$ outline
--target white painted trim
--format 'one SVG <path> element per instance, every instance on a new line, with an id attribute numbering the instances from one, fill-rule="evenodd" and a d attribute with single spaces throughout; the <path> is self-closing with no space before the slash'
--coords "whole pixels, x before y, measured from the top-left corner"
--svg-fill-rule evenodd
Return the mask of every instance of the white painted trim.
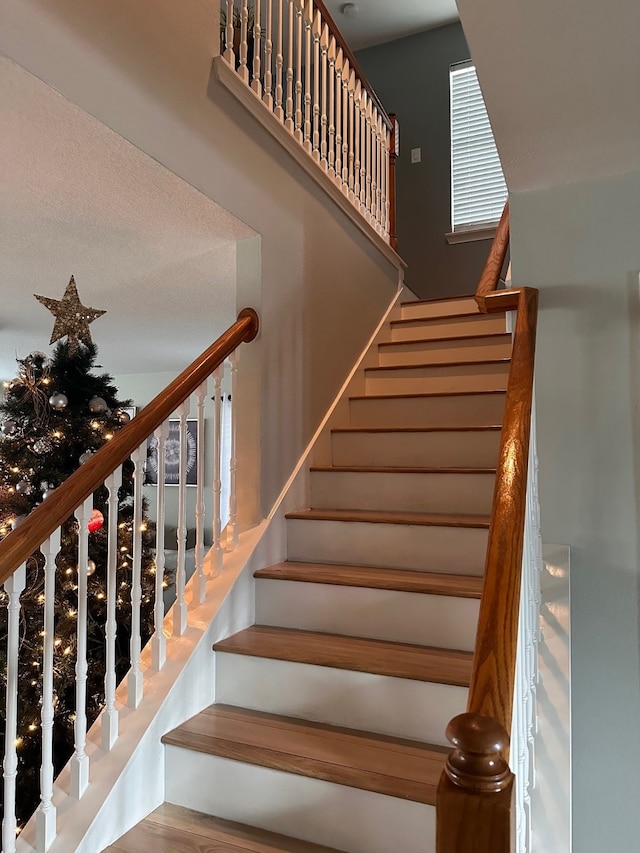
<path id="1" fill-rule="evenodd" d="M 498 222 L 490 225 L 484 225 L 476 227 L 471 227 L 446 233 L 445 237 L 448 244 L 456 244 L 484 240 L 493 239 L 496 233 Z"/>
<path id="2" fill-rule="evenodd" d="M 216 78 L 282 146 L 315 182 L 323 189 L 348 217 L 397 270 L 405 269 L 407 265 L 380 235 L 374 229 L 367 220 L 340 189 L 322 169 L 309 153 L 297 142 L 295 138 L 267 107 L 254 91 L 247 86 L 222 57 L 213 57 L 213 70 Z"/>

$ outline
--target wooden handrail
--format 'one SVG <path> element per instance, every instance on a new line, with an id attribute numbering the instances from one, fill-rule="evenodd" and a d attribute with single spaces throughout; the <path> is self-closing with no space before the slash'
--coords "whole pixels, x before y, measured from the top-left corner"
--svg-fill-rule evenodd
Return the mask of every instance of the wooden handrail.
<path id="1" fill-rule="evenodd" d="M 322 0 L 314 0 L 314 3 L 321 13 L 336 41 L 342 50 L 344 55 L 348 60 L 351 67 L 355 72 L 361 83 L 368 93 L 371 99 L 376 106 L 381 116 L 384 123 L 388 130 L 392 130 L 392 123 L 391 119 L 385 110 L 375 91 L 367 79 L 355 55 L 342 35 L 332 16 Z"/>
<path id="2" fill-rule="evenodd" d="M 475 298 L 482 312 L 487 312 L 486 301 L 487 297 L 492 296 L 496 293 L 500 278 L 500 274 L 503 267 L 509 246 L 510 234 L 509 203 L 507 200 L 504 207 L 499 224 L 494 237 L 490 251 L 476 291 Z M 495 305 L 494 310 L 505 310 L 505 308 L 516 308 L 514 303 L 499 308 Z"/>
<path id="3" fill-rule="evenodd" d="M 533 390 L 534 360 L 537 319 L 538 291 L 530 287 L 507 292 L 519 299 L 499 454 L 485 567 L 484 581 L 467 712 L 493 717 L 509 732 L 511 727 L 525 515 Z"/>
<path id="4" fill-rule="evenodd" d="M 241 343 L 253 340 L 258 333 L 259 320 L 255 310 L 247 308 L 240 312 L 235 323 L 143 409 L 140 413 L 55 490 L 55 494 L 34 509 L 20 526 L 7 535 L 0 543 L 0 584 L 4 582 L 75 510 L 84 500 L 103 484 L 107 477 L 169 417 Z"/>
<path id="5" fill-rule="evenodd" d="M 483 313 L 517 309 L 512 352 L 489 533 L 484 578 L 467 712 L 451 720 L 446 734 L 455 749 L 448 756 L 437 792 L 437 853 L 510 853 L 514 822 L 513 797 L 515 778 L 507 766 L 514 698 L 526 508 L 533 393 L 535 344 L 537 324 L 538 291 L 530 288 L 497 291 L 500 274 L 509 245 L 509 211 L 507 202 L 476 293 L 476 300 Z"/>

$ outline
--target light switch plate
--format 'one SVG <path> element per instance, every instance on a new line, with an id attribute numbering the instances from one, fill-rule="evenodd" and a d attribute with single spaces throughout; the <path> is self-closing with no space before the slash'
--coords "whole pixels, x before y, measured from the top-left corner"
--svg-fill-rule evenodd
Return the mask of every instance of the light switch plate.
<path id="1" fill-rule="evenodd" d="M 421 148 L 412 148 L 411 151 L 411 164 L 421 163 Z"/>

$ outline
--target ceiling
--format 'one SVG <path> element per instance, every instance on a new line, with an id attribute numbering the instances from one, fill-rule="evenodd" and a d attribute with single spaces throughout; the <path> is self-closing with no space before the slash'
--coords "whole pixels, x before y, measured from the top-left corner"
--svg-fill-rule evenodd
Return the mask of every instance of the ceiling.
<path id="1" fill-rule="evenodd" d="M 355 50 L 390 41 L 458 20 L 458 13 L 455 0 L 353 0 L 352 4 L 347 3 L 343 0 L 325 0 L 325 4 L 348 43 Z M 342 13 L 346 5 L 355 5 L 358 10 L 355 14 L 349 15 Z"/>
<path id="2" fill-rule="evenodd" d="M 0 56 L 0 267 L 0 380 L 15 376 L 15 359 L 35 349 L 46 351 L 55 318 L 33 298 L 36 293 L 60 300 L 72 273 L 75 277 L 82 303 L 108 312 L 90 326 L 103 366 L 112 374 L 176 371 L 186 366 L 198 351 L 204 350 L 235 318 L 235 241 L 254 232 L 199 192 L 7 58 Z"/>

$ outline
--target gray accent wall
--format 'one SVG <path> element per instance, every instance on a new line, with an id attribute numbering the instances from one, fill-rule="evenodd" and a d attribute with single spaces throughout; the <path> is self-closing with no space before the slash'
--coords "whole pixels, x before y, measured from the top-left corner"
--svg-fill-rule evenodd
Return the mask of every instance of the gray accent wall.
<path id="1" fill-rule="evenodd" d="M 449 68 L 451 64 L 469 59 L 470 55 L 461 25 L 455 23 L 361 51 L 356 54 L 366 75 L 388 112 L 396 113 L 400 127 L 400 156 L 397 163 L 397 198 L 399 253 L 408 264 L 405 283 L 421 298 L 469 293 L 475 289 L 490 247 L 490 240 L 448 245 L 444 235 L 450 231 L 450 159 Z M 412 165 L 410 159 L 411 148 L 422 148 L 422 163 Z"/>
<path id="2" fill-rule="evenodd" d="M 638 792 L 640 788 L 640 520 L 640 287 L 640 173 L 535 191 L 514 193 L 511 202 L 513 282 L 540 288 L 536 373 L 538 447 L 543 541 L 571 545 L 571 625 L 573 797 L 573 850 L 579 853 L 638 850 Z"/>

